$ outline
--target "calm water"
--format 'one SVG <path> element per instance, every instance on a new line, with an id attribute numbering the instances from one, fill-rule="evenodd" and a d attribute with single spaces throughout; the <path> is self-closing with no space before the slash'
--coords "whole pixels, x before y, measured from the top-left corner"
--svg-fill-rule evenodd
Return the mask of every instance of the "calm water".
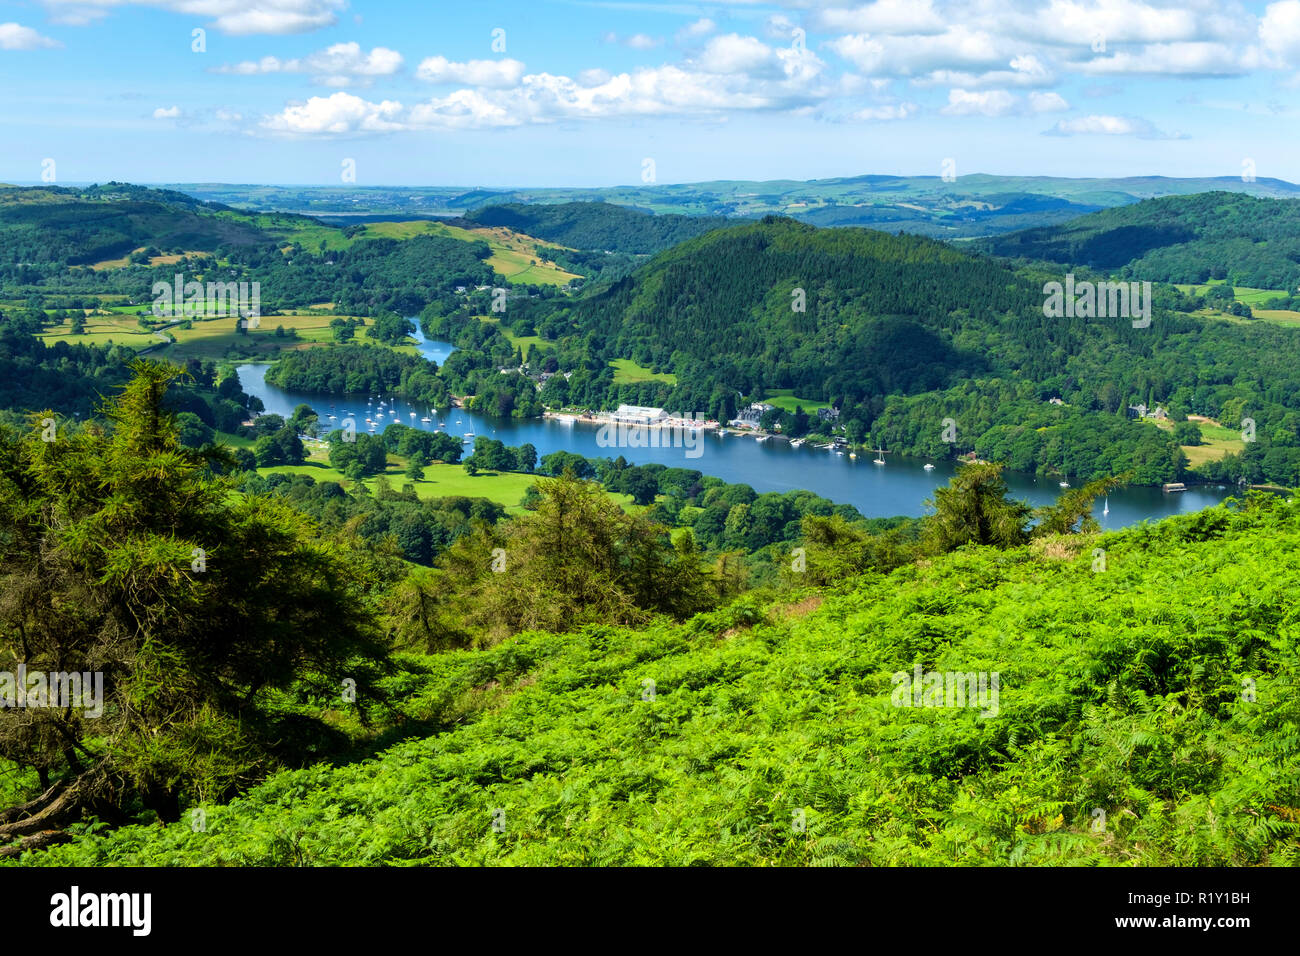
<path id="1" fill-rule="evenodd" d="M 924 471 L 924 461 L 887 455 L 884 467 L 872 464 L 873 453 L 855 459 L 807 446 L 795 448 L 781 438 L 760 442 L 751 437 L 701 434 L 698 457 L 687 459 L 684 448 L 605 448 L 597 445 L 598 426 L 579 423 L 569 425 L 549 420 L 502 420 L 454 408 L 440 415 L 436 409 L 382 396 L 393 407 L 385 410 L 384 426 L 396 422 L 433 431 L 443 422 L 450 434 L 463 435 L 470 431 L 514 445 L 531 442 L 542 456 L 563 449 L 591 458 L 623 456 L 629 461 L 695 469 L 730 482 L 750 484 L 758 493 L 808 489 L 832 501 L 852 504 L 866 517 L 919 516 L 927 512 L 923 502 L 950 479 L 956 467 L 952 462 L 936 462 L 933 471 Z M 1109 515 L 1102 516 L 1100 502 L 1095 513 L 1103 528 L 1114 528 L 1214 505 L 1232 492 L 1212 486 L 1194 486 L 1184 493 L 1166 494 L 1155 488 L 1125 488 L 1109 497 Z M 298 403 L 306 403 L 316 410 L 327 425 L 330 413 L 341 419 L 351 412 L 363 430 L 366 417 L 376 417 L 366 397 L 333 396 L 290 392 L 265 383 L 268 364 L 240 365 L 238 375 L 245 391 L 262 399 L 268 412 L 289 416 Z M 1056 480 L 1021 473 L 1004 472 L 1013 496 L 1039 506 L 1053 501 L 1061 491 Z M 421 353 L 440 365 L 455 348 L 448 343 L 427 340 L 417 332 Z"/>

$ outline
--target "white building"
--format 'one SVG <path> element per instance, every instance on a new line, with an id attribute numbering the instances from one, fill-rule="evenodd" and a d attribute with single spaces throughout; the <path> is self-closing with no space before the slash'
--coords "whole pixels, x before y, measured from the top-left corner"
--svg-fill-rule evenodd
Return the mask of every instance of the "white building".
<path id="1" fill-rule="evenodd" d="M 631 424 L 647 425 L 661 423 L 667 420 L 669 416 L 663 408 L 624 405 L 620 405 L 612 416 L 615 421 Z"/>

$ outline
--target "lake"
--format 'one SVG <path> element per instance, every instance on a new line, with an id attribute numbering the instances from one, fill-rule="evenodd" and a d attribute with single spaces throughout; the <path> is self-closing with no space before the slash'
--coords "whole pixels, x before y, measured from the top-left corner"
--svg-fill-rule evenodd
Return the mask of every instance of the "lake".
<path id="1" fill-rule="evenodd" d="M 511 445 L 534 444 L 540 457 L 562 449 L 592 458 L 624 456 L 630 463 L 653 463 L 695 469 L 733 483 L 746 483 L 760 493 L 807 489 L 835 502 L 853 504 L 866 517 L 919 516 L 927 513 L 924 503 L 936 487 L 947 484 L 957 467 L 952 461 L 936 461 L 933 470 L 926 471 L 922 460 L 886 455 L 886 465 L 873 465 L 874 452 L 853 459 L 806 445 L 797 449 L 778 437 L 761 443 L 749 436 L 702 433 L 695 458 L 687 458 L 685 448 L 608 448 L 597 445 L 598 426 L 588 423 L 566 424 L 552 420 L 499 419 L 454 408 L 440 415 L 437 410 L 381 395 L 390 405 L 383 425 L 395 422 L 433 431 L 443 422 L 447 433 L 485 435 Z M 1186 492 L 1166 494 L 1156 487 L 1128 487 L 1109 495 L 1109 514 L 1103 516 L 1100 502 L 1094 513 L 1103 528 L 1115 528 L 1215 505 L 1234 491 L 1230 488 L 1191 485 Z M 268 364 L 250 362 L 237 370 L 243 390 L 262 399 L 267 412 L 288 416 L 302 402 L 316 410 L 327 425 L 330 413 L 341 419 L 351 412 L 362 431 L 373 410 L 367 406 L 368 396 L 332 396 L 291 392 L 265 383 Z M 1012 495 L 1036 506 L 1053 502 L 1061 491 L 1055 479 L 1008 471 L 1003 473 Z M 416 322 L 420 353 L 440 366 L 455 348 L 449 343 L 425 339 Z"/>

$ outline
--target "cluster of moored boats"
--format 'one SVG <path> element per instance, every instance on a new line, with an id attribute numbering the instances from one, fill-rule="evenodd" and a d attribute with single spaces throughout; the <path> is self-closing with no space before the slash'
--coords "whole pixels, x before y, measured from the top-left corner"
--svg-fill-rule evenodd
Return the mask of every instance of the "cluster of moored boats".
<path id="1" fill-rule="evenodd" d="M 368 432 L 375 433 L 380 425 L 400 423 L 401 418 L 394 404 L 373 395 L 367 402 L 367 415 L 364 420 L 368 427 Z M 472 430 L 463 435 L 463 443 L 471 444 L 475 436 Z M 421 424 L 432 424 L 434 419 L 428 415 L 417 418 Z M 418 416 L 416 410 L 410 410 L 408 415 L 413 425 Z M 328 420 L 332 422 L 339 420 L 335 414 L 328 414 Z M 446 422 L 439 421 L 436 429 L 446 429 Z M 354 417 L 352 412 L 346 411 L 343 414 L 344 419 Z M 455 425 L 462 425 L 461 420 L 456 420 Z M 336 407 L 331 405 L 331 411 Z M 390 416 L 392 421 L 386 421 Z"/>

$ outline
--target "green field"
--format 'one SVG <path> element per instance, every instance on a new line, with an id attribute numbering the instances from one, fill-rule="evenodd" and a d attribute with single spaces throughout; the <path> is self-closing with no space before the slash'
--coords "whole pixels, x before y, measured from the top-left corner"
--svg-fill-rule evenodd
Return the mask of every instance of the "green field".
<path id="1" fill-rule="evenodd" d="M 1234 288 L 1234 300 L 1250 306 L 1256 320 L 1262 320 L 1284 325 L 1300 325 L 1300 312 L 1288 310 L 1272 310 L 1259 308 L 1263 303 L 1286 295 L 1286 291 L 1255 288 L 1240 286 Z M 1224 284 L 1224 280 L 1211 280 L 1203 284 L 1174 284 L 1183 293 L 1202 295 L 1212 287 Z M 1239 322 L 1252 321 L 1238 316 L 1233 316 L 1216 309 L 1209 308 L 1198 310 L 1193 314 L 1203 317 L 1226 319 L 1230 321 Z"/>
<path id="2" fill-rule="evenodd" d="M 830 402 L 798 398 L 794 396 L 792 389 L 782 389 L 780 390 L 770 390 L 764 401 L 787 412 L 794 413 L 797 406 L 801 406 L 807 414 L 813 414 L 819 409 L 832 407 Z"/>
<path id="3" fill-rule="evenodd" d="M 539 476 L 519 473 L 481 471 L 471 477 L 461 464 L 434 463 L 426 467 L 424 480 L 414 482 L 404 474 L 408 461 L 400 456 L 390 454 L 384 476 L 393 488 L 399 489 L 406 484 L 413 484 L 421 500 L 457 496 L 486 498 L 505 507 L 512 513 L 521 513 L 520 503 L 527 489 L 536 482 Z M 302 465 L 288 465 L 259 468 L 258 473 L 264 475 L 275 473 L 309 475 L 317 481 L 337 482 L 347 487 L 353 482 L 328 464 L 327 445 L 323 442 L 307 443 L 308 462 Z M 631 495 L 608 493 L 610 498 L 626 510 L 633 511 Z M 364 479 L 364 483 L 372 492 L 377 488 L 378 476 Z"/>
<path id="4" fill-rule="evenodd" d="M 142 331 L 135 321 L 102 316 L 87 318 L 84 334 L 72 335 L 70 322 L 65 321 L 49 326 L 39 337 L 47 346 L 62 341 L 66 343 L 102 346 L 110 344 L 125 345 L 138 350 L 161 344 L 162 340 L 156 333 Z"/>
<path id="5" fill-rule="evenodd" d="M 1248 305 L 1253 308 L 1268 300 L 1286 295 L 1285 291 L 1279 290 L 1262 289 L 1239 286 L 1234 288 L 1234 300 Z M 1204 295 L 1210 288 L 1224 284 L 1226 280 L 1211 280 L 1203 284 L 1176 284 L 1176 288 L 1187 294 Z"/>
<path id="6" fill-rule="evenodd" d="M 1190 467 L 1194 468 L 1209 461 L 1219 460 L 1229 454 L 1239 454 L 1244 448 L 1241 431 L 1205 422 L 1199 422 L 1203 445 L 1195 446 L 1181 446 L 1188 459 Z"/>
<path id="7" fill-rule="evenodd" d="M 158 353 L 173 361 L 182 362 L 190 358 L 207 359 L 223 359 L 231 347 L 253 348 L 259 356 L 272 357 L 281 350 L 333 344 L 333 335 L 328 323 L 339 316 L 322 314 L 260 316 L 259 325 L 244 335 L 236 332 L 237 317 L 194 320 L 190 328 L 174 325 L 165 330 L 176 342 Z M 61 340 L 72 343 L 103 344 L 109 340 L 139 349 L 161 344 L 157 334 L 141 332 L 134 322 L 97 317 L 87 322 L 87 333 L 77 336 L 71 335 L 69 323 L 65 322 L 50 327 L 41 337 L 48 343 Z M 297 339 L 275 337 L 277 326 L 297 330 Z M 367 328 L 357 332 L 355 342 L 375 344 L 369 337 Z"/>
<path id="8" fill-rule="evenodd" d="M 497 325 L 500 332 L 512 345 L 522 350 L 535 348 L 546 341 L 539 335 L 526 336 L 515 335 L 509 328 L 499 325 L 499 319 L 495 316 L 479 315 L 478 319 L 483 322 Z"/>
<path id="9" fill-rule="evenodd" d="M 676 385 L 677 381 L 676 375 L 672 373 L 657 373 L 636 363 L 629 359 L 617 359 L 610 362 L 610 366 L 615 370 L 613 380 L 615 384 L 632 384 L 649 381 L 658 381 Z"/>
<path id="10" fill-rule="evenodd" d="M 430 499 L 455 496 L 479 497 L 488 499 L 515 511 L 528 487 L 536 481 L 536 476 L 512 473 L 481 472 L 473 477 L 469 476 L 462 465 L 435 463 L 425 469 L 426 479 L 414 483 L 404 473 L 404 465 L 391 464 L 398 459 L 390 455 L 390 466 L 384 474 L 391 486 L 398 489 L 407 484 L 414 484 L 418 496 L 423 499 Z M 272 473 L 309 475 L 319 482 L 337 482 L 347 487 L 353 482 L 337 470 L 319 461 L 297 466 L 288 465 L 257 469 L 260 474 L 267 475 Z M 370 477 L 363 482 L 373 492 L 377 486 L 378 477 Z"/>

